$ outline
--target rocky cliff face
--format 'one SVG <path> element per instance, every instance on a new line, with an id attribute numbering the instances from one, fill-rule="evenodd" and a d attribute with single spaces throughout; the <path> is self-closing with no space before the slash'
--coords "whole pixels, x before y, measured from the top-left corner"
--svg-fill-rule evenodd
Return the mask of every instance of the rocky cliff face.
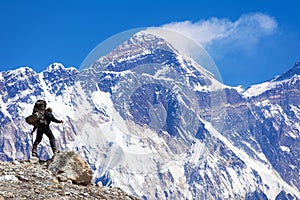
<path id="1" fill-rule="evenodd" d="M 300 142 L 299 137 L 300 101 L 299 94 L 300 96 L 300 82 L 299 63 L 295 63 L 294 67 L 282 75 L 277 77 L 270 81 L 250 87 L 244 94 L 250 103 L 251 103 L 252 111 L 258 121 L 261 122 L 262 126 L 255 130 L 257 141 L 259 142 L 263 152 L 276 170 L 286 180 L 297 187 L 299 190 L 300 186 L 300 182 L 293 178 L 300 174 L 299 156 L 300 148 L 299 149 Z"/>
<path id="2" fill-rule="evenodd" d="M 1 161 L 28 160 L 32 145 L 29 126 L 24 122 L 24 117 L 31 113 L 35 101 L 40 98 L 46 99 L 53 109 L 56 117 L 65 119 L 64 126 L 50 124 L 61 150 L 74 150 L 86 158 L 93 171 L 93 182 L 116 186 L 144 199 L 299 199 L 299 154 L 300 88 L 298 64 L 289 71 L 281 76 L 243 91 L 222 84 L 208 71 L 189 57 L 182 55 L 170 44 L 160 37 L 144 32 L 139 32 L 107 55 L 98 59 L 94 65 L 79 72 L 73 68 L 64 68 L 61 64 L 55 63 L 39 74 L 28 68 L 22 68 L 13 71 L 1 72 L 0 78 L 1 132 L 0 143 Z M 44 160 L 52 156 L 46 137 L 39 148 L 39 154 Z"/>

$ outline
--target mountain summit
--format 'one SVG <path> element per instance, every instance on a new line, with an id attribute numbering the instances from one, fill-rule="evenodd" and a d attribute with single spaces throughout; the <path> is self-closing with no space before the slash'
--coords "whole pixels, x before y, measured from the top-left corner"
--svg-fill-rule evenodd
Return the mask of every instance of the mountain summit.
<path id="1" fill-rule="evenodd" d="M 84 157 L 93 169 L 93 181 L 105 185 L 117 186 L 134 195 L 147 199 L 300 199 L 298 149 L 300 141 L 298 124 L 300 120 L 299 79 L 266 82 L 259 86 L 253 86 L 241 93 L 234 88 L 224 85 L 215 79 L 214 75 L 190 57 L 182 54 L 163 38 L 143 32 L 139 32 L 104 56 L 97 59 L 91 67 L 78 71 L 74 69 L 51 67 L 39 74 L 28 68 L 20 70 L 1 72 L 0 77 L 1 135 L 0 158 L 3 162 L 28 158 L 32 147 L 30 128 L 24 121 L 24 117 L 31 113 L 34 101 L 41 98 L 46 99 L 57 117 L 65 119 L 64 127 L 52 125 L 61 150 L 74 150 Z M 51 157 L 47 142 L 42 142 L 39 151 L 43 158 Z M 285 77 L 296 77 L 291 74 Z"/>
<path id="2" fill-rule="evenodd" d="M 254 85 L 247 89 L 243 94 L 246 98 L 248 96 L 250 97 L 254 96 L 258 96 L 269 91 L 275 91 L 273 90 L 279 87 L 297 87 L 298 84 L 297 84 L 300 80 L 300 62 L 296 62 L 294 66 L 286 72 L 281 75 L 277 76 L 269 81 L 261 83 L 261 84 Z"/>
<path id="3" fill-rule="evenodd" d="M 300 75 L 300 62 L 296 62 L 293 68 L 292 68 L 283 74 L 276 78 L 275 77 L 275 81 L 280 81 L 284 80 L 289 79 L 296 75 Z"/>

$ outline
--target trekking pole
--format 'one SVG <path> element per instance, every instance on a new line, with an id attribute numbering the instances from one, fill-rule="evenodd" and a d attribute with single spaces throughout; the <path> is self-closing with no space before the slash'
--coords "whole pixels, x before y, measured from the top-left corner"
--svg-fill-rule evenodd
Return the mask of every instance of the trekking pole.
<path id="1" fill-rule="evenodd" d="M 34 137 L 33 139 L 34 135 L 34 131 L 35 133 L 34 129 L 33 129 L 30 134 L 31 134 L 31 139 L 32 145 L 32 149 L 33 151 L 34 141 Z M 30 154 L 31 156 L 31 153 Z"/>
<path id="2" fill-rule="evenodd" d="M 65 130 L 64 123 L 62 123 L 63 129 L 63 138 L 65 149 L 66 150 L 67 149 L 66 142 Z"/>
<path id="3" fill-rule="evenodd" d="M 33 138 L 33 132 L 31 132 L 31 136 L 32 146 L 32 150 L 33 148 L 34 141 Z M 31 153 L 30 154 L 31 156 Z"/>
<path id="4" fill-rule="evenodd" d="M 34 133 L 31 134 L 32 147 L 33 149 L 34 142 L 33 135 Z"/>

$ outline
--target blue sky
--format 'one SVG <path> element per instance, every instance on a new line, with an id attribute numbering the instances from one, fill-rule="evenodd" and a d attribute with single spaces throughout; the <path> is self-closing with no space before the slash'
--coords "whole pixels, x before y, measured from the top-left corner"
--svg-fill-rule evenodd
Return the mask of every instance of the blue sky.
<path id="1" fill-rule="evenodd" d="M 167 1 L 152 0 L 148 1 L 97 1 L 59 0 L 39 1 L 3 0 L 0 4 L 0 67 L 1 71 L 17 68 L 21 66 L 28 66 L 39 72 L 54 62 L 62 62 L 66 67 L 71 66 L 79 68 L 88 53 L 101 42 L 114 35 L 127 30 L 144 27 L 165 27 L 180 31 L 202 44 L 216 64 L 221 74 L 225 84 L 233 86 L 241 85 L 245 88 L 252 84 L 260 83 L 286 71 L 293 66 L 296 61 L 300 61 L 300 14 L 297 1 L 246 0 L 234 1 L 201 0 Z"/>

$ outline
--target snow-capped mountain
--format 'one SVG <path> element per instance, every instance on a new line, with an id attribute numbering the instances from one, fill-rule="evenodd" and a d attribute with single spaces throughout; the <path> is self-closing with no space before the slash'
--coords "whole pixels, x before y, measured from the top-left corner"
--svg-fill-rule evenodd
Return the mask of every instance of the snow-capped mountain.
<path id="1" fill-rule="evenodd" d="M 1 160 L 28 159 L 32 144 L 30 132 L 31 127 L 25 123 L 24 118 L 32 112 L 33 105 L 36 100 L 42 98 L 47 100 L 49 106 L 53 108 L 55 117 L 65 119 L 64 126 L 53 124 L 51 126 L 61 149 L 75 150 L 85 156 L 94 171 L 94 181 L 107 185 L 114 185 L 144 199 L 300 199 L 299 167 L 300 91 L 299 62 L 288 72 L 267 82 L 253 86 L 242 92 L 236 88 L 226 86 L 215 79 L 213 74 L 205 69 L 188 56 L 183 55 L 164 39 L 156 35 L 143 31 L 137 33 L 106 55 L 100 58 L 90 67 L 79 71 L 74 68 L 64 68 L 60 63 L 55 63 L 39 74 L 27 67 L 0 73 L 0 111 L 1 135 L 0 140 Z M 46 136 L 39 148 L 39 153 L 43 159 L 52 155 Z"/>

